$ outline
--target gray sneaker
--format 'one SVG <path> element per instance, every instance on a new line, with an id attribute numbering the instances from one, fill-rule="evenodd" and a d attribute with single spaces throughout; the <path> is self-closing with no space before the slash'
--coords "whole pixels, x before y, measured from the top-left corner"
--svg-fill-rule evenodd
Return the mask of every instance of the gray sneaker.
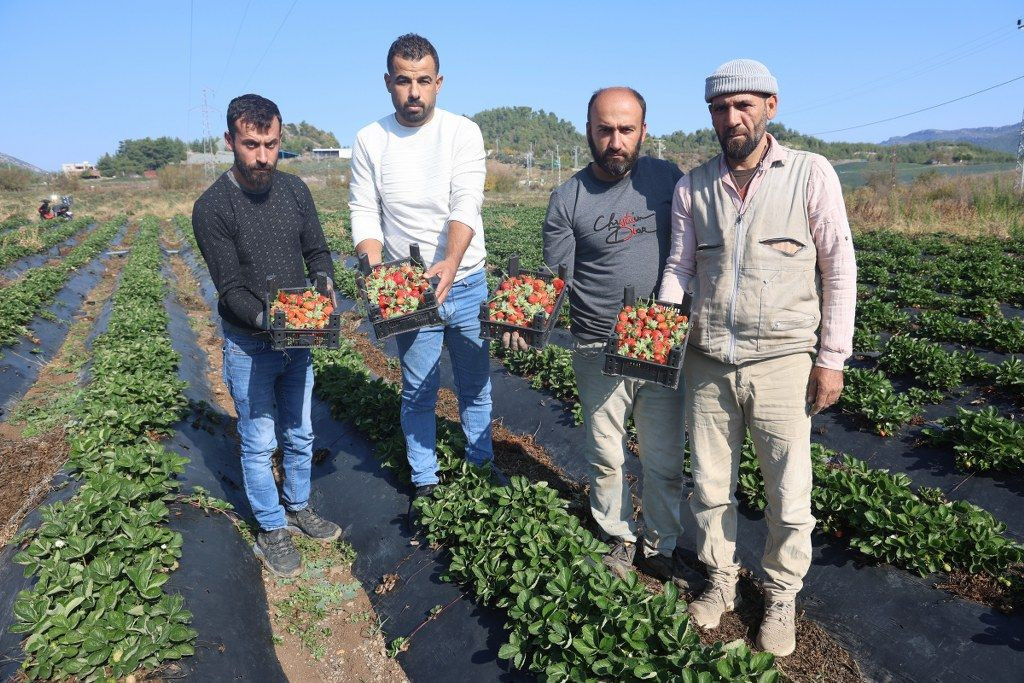
<path id="1" fill-rule="evenodd" d="M 624 579 L 633 571 L 634 559 L 636 551 L 636 544 L 620 538 L 610 540 L 611 550 L 601 560 L 610 571 L 620 579 Z"/>
<path id="2" fill-rule="evenodd" d="M 795 651 L 795 600 L 772 600 L 766 608 L 765 613 L 756 641 L 757 647 L 773 654 L 777 657 L 787 657 Z"/>
<path id="3" fill-rule="evenodd" d="M 317 515 L 310 507 L 294 512 L 286 511 L 285 516 L 287 525 L 287 530 L 293 533 L 299 533 L 316 540 L 326 542 L 338 539 L 341 535 L 341 530 L 338 525 Z"/>
<path id="4" fill-rule="evenodd" d="M 722 615 L 733 610 L 737 599 L 736 582 L 718 581 L 710 584 L 699 597 L 688 605 L 688 610 L 698 626 L 705 629 L 714 629 L 719 626 Z"/>
<path id="5" fill-rule="evenodd" d="M 261 530 L 257 536 L 257 540 L 253 547 L 255 554 L 269 571 L 276 576 L 288 578 L 298 576 L 302 570 L 302 557 L 295 547 L 287 527 L 267 532 Z"/>

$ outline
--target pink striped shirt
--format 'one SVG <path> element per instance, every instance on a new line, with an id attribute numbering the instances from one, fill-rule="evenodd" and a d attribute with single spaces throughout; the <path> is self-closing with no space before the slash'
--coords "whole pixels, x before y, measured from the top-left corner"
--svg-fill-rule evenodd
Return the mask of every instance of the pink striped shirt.
<path id="1" fill-rule="evenodd" d="M 817 251 L 822 290 L 820 339 L 816 365 L 826 368 L 841 370 L 851 354 L 856 302 L 856 265 L 852 238 L 838 176 L 825 158 L 819 155 L 813 155 L 807 191 L 807 207 L 810 231 Z M 690 177 L 686 175 L 677 184 L 673 197 L 671 246 L 660 289 L 660 299 L 679 303 L 696 269 L 696 240 L 691 211 Z M 721 157 L 721 179 L 738 210 L 742 212 L 758 190 L 765 176 L 763 168 L 777 161 L 785 162 L 790 151 L 768 134 L 770 148 L 758 171 L 750 181 L 745 199 L 741 200 L 725 160 Z"/>

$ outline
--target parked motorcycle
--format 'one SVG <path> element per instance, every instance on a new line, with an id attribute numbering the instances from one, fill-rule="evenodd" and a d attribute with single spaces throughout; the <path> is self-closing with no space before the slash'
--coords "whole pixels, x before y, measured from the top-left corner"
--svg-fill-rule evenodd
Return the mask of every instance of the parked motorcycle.
<path id="1" fill-rule="evenodd" d="M 61 196 L 58 204 L 56 196 L 49 198 L 44 198 L 38 209 L 38 212 L 42 220 L 50 220 L 55 218 L 59 218 L 68 221 L 72 220 L 74 216 L 71 208 L 73 204 L 73 198 L 70 196 Z"/>

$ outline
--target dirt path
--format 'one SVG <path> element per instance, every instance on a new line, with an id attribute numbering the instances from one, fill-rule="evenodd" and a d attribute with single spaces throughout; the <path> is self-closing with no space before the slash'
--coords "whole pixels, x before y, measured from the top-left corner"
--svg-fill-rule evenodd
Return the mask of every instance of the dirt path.
<path id="1" fill-rule="evenodd" d="M 109 258 L 99 281 L 87 295 L 80 309 L 74 313 L 66 339 L 53 359 L 42 368 L 36 380 L 19 402 L 13 406 L 8 419 L 0 425 L 0 520 L 4 520 L 0 533 L 0 547 L 12 538 L 25 516 L 50 492 L 50 482 L 66 461 L 68 450 L 64 432 L 68 415 L 68 403 L 75 401 L 81 380 L 81 371 L 91 356 L 86 341 L 107 301 L 113 293 L 125 261 L 121 258 Z M 131 226 L 122 243 L 126 248 L 134 237 L 136 227 Z"/>
<path id="2" fill-rule="evenodd" d="M 367 681 L 398 683 L 408 680 L 397 661 L 387 656 L 385 639 L 367 593 L 353 574 L 351 566 L 355 553 L 345 541 L 323 546 L 301 539 L 297 544 L 303 555 L 305 570 L 301 576 L 291 580 L 279 579 L 264 571 L 263 578 L 272 624 L 276 654 L 288 679 L 300 683 Z M 177 253 L 169 258 L 175 280 L 172 284 L 178 300 L 186 312 L 200 348 L 208 359 L 207 381 L 217 409 L 233 419 L 236 415 L 233 403 L 222 378 L 222 337 L 219 329 L 211 320 L 211 311 L 202 296 L 194 272 Z M 178 248 L 175 234 L 166 225 L 162 240 L 166 248 Z"/>
<path id="3" fill-rule="evenodd" d="M 492 428 L 496 463 L 505 473 L 524 476 L 533 481 L 544 480 L 570 498 L 570 510 L 582 518 L 589 520 L 588 488 L 568 477 L 532 437 L 512 433 L 495 420 Z M 797 649 L 793 655 L 777 661 L 777 666 L 787 679 L 794 681 L 856 682 L 864 680 L 853 657 L 817 624 L 797 614 Z M 703 643 L 741 639 L 752 648 L 764 609 L 764 591 L 749 572 L 744 570 L 741 577 L 740 592 L 743 600 L 735 612 L 725 615 L 719 628 L 712 631 L 700 632 Z M 355 344 L 371 371 L 393 382 L 401 382 L 400 370 L 392 359 L 364 334 L 355 330 L 363 320 L 350 313 L 346 334 Z M 457 399 L 451 390 L 444 388 L 439 393 L 437 414 L 456 423 L 459 419 Z M 657 592 L 663 588 L 657 580 L 640 575 L 648 589 Z M 691 601 L 696 595 L 687 594 L 686 599 Z"/>

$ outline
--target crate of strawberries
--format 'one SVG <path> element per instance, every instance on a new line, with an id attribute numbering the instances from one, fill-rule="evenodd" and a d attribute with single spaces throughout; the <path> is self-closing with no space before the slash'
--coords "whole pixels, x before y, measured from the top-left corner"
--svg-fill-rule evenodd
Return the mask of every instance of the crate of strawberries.
<path id="1" fill-rule="evenodd" d="M 558 319 L 559 313 L 569 290 L 565 283 L 566 269 L 564 265 L 559 266 L 557 275 L 541 273 L 524 273 L 520 271 L 518 256 L 512 255 L 509 260 L 506 275 L 488 301 L 480 305 L 480 338 L 488 340 L 500 339 L 504 333 L 517 333 L 531 348 L 540 349 L 546 345 Z"/>
<path id="2" fill-rule="evenodd" d="M 424 265 L 418 243 L 410 246 L 410 257 L 371 266 L 365 253 L 359 257 L 359 272 L 356 282 L 376 338 L 382 340 L 393 335 L 429 326 L 442 324 L 435 293 L 438 278 L 426 279 Z"/>
<path id="3" fill-rule="evenodd" d="M 656 382 L 673 389 L 678 387 L 688 339 L 691 297 L 687 294 L 681 304 L 674 304 L 648 299 L 636 300 L 632 287 L 625 287 L 623 306 L 617 316 L 614 332 L 609 338 L 605 348 L 604 374 Z"/>
<path id="4" fill-rule="evenodd" d="M 280 350 L 291 348 L 339 348 L 341 323 L 335 294 L 329 290 L 325 277 L 318 276 L 312 287 L 278 288 L 272 286 L 273 278 L 268 278 L 268 294 L 265 311 L 273 349 Z M 276 293 L 270 297 L 270 291 Z"/>

